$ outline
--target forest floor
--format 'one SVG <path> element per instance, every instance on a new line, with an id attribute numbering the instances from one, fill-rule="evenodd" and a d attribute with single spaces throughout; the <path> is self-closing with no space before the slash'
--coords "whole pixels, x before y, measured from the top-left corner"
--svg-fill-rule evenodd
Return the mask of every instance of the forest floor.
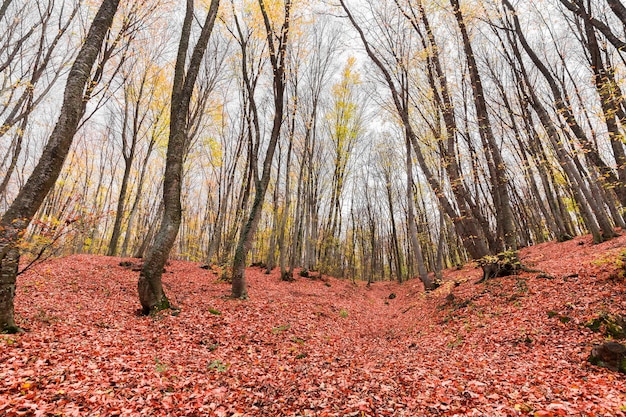
<path id="1" fill-rule="evenodd" d="M 552 276 L 526 272 L 476 285 L 481 273 L 473 264 L 445 272 L 445 285 L 426 295 L 417 279 L 406 283 L 376 282 L 369 289 L 363 284 L 329 278 L 325 281 L 298 277 L 295 283 L 279 282 L 278 270 L 268 276 L 256 268 L 247 269 L 250 301 L 228 300 L 230 286 L 195 263 L 172 261 L 163 277 L 167 294 L 180 311 L 168 311 L 153 317 L 139 317 L 136 290 L 137 273 L 118 265 L 124 259 L 82 255 L 50 260 L 19 276 L 15 317 L 26 333 L 0 336 L 0 415 L 71 416 L 458 416 L 626 416 L 626 376 L 594 366 L 587 361 L 592 346 L 607 339 L 583 325 L 604 313 L 626 313 L 626 282 L 614 275 L 618 254 L 626 249 L 626 235 L 595 246 L 588 235 L 563 243 L 547 243 L 521 250 L 522 263 Z"/>

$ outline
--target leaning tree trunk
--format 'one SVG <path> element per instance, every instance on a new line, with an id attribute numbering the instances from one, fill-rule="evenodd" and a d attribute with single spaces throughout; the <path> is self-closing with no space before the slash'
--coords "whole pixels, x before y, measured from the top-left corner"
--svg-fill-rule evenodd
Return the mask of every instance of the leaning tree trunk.
<path id="1" fill-rule="evenodd" d="M 393 80 L 390 71 L 370 45 L 365 36 L 365 32 L 358 24 L 343 0 L 339 0 L 341 5 L 352 25 L 357 32 L 369 57 L 380 70 L 390 91 L 393 102 L 407 135 L 410 140 L 416 155 L 418 164 L 422 169 L 427 181 L 442 207 L 453 221 L 456 230 L 470 256 L 475 259 L 479 259 L 486 255 L 491 254 L 487 239 L 477 218 L 470 212 L 463 210 L 459 217 L 452 202 L 447 198 L 439 181 L 426 163 L 426 159 L 419 146 L 416 134 L 412 126 L 409 114 L 409 109 L 406 104 L 406 91 L 401 92 Z M 454 195 L 459 203 L 463 203 L 463 200 Z"/>
<path id="2" fill-rule="evenodd" d="M 26 183 L 0 221 L 0 332 L 14 332 L 18 330 L 14 321 L 13 307 L 19 251 L 16 245 L 58 177 L 86 107 L 85 92 L 89 87 L 90 74 L 118 7 L 119 0 L 104 0 L 99 9 L 92 23 L 86 38 L 69 73 L 59 118 L 36 166 Z"/>
<path id="3" fill-rule="evenodd" d="M 215 21 L 219 5 L 219 0 L 212 0 L 201 32 L 193 51 L 187 71 L 185 70 L 192 25 L 194 18 L 194 0 L 187 0 L 186 12 L 179 44 L 172 90 L 172 99 L 170 115 L 170 129 L 163 188 L 164 211 L 160 227 L 156 237 L 145 258 L 138 282 L 138 292 L 143 314 L 147 314 L 169 308 L 169 302 L 163 289 L 161 277 L 167 259 L 176 239 L 180 227 L 182 214 L 181 191 L 184 158 L 187 147 L 187 135 L 190 103 L 195 84 Z"/>
<path id="4" fill-rule="evenodd" d="M 516 59 L 520 64 L 520 74 L 527 88 L 528 102 L 536 113 L 548 136 L 549 141 L 554 149 L 566 175 L 572 180 L 572 192 L 584 218 L 586 224 L 593 236 L 594 242 L 598 243 L 616 236 L 616 235 L 602 208 L 595 202 L 595 198 L 589 190 L 581 173 L 568 153 L 564 146 L 562 138 L 557 127 L 549 116 L 541 101 L 537 96 L 533 89 L 522 61 L 519 49 L 513 44 L 513 53 Z M 526 40 L 514 8 L 508 0 L 502 2 L 513 15 L 513 29 L 520 43 L 537 68 L 544 76 L 552 92 L 556 109 L 562 113 L 572 132 L 580 142 L 584 150 L 589 150 L 584 146 L 588 141 L 573 115 L 549 70 L 534 52 Z M 611 170 L 605 171 L 598 165 L 600 172 L 608 178 L 616 177 Z"/>

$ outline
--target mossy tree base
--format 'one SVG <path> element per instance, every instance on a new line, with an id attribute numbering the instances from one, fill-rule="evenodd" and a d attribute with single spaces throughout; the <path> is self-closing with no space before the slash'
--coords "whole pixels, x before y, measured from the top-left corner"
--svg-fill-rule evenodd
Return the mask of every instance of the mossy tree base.
<path id="1" fill-rule="evenodd" d="M 487 255 L 477 261 L 478 265 L 483 269 L 483 277 L 477 282 L 481 283 L 489 279 L 513 275 L 517 274 L 520 270 L 524 270 L 516 251 L 507 251 L 494 255 Z"/>
<path id="2" fill-rule="evenodd" d="M 17 326 L 6 326 L 8 327 L 4 327 L 0 332 L 0 334 L 13 334 L 24 333 L 24 330 L 21 328 Z"/>
<path id="3" fill-rule="evenodd" d="M 295 280 L 294 276 L 293 278 L 293 273 L 290 271 L 285 271 L 281 273 L 281 281 L 292 282 L 296 281 Z"/>
<path id="4" fill-rule="evenodd" d="M 605 343 L 594 347 L 588 360 L 591 364 L 609 369 L 617 372 L 626 373 L 626 346 L 616 342 L 607 342 Z"/>
<path id="5" fill-rule="evenodd" d="M 573 239 L 573 237 L 571 235 L 567 234 L 562 234 L 558 236 L 557 239 L 558 242 L 565 242 Z"/>
<path id="6" fill-rule="evenodd" d="M 603 313 L 598 317 L 591 320 L 585 324 L 586 327 L 595 332 L 599 332 L 608 337 L 615 339 L 626 339 L 626 317 L 618 315 Z"/>
<path id="7" fill-rule="evenodd" d="M 145 266 L 140 275 L 138 282 L 138 288 L 139 298 L 141 305 L 141 313 L 144 315 L 151 315 L 170 308 L 170 303 L 163 289 L 161 278 L 161 274 L 147 273 Z"/>
<path id="8" fill-rule="evenodd" d="M 160 311 L 167 310 L 171 308 L 171 306 L 168 299 L 164 296 L 159 303 L 156 304 L 149 308 L 143 307 L 142 310 L 142 314 L 147 316 L 148 315 L 154 315 L 160 312 Z"/>

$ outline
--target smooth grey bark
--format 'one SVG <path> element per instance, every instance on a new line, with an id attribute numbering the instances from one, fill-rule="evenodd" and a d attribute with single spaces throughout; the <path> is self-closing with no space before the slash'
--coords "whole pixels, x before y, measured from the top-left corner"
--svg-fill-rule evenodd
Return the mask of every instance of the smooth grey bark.
<path id="1" fill-rule="evenodd" d="M 170 129 L 163 186 L 163 214 L 160 227 L 154 242 L 147 252 L 138 282 L 138 292 L 143 314 L 146 314 L 171 307 L 164 291 L 161 278 L 164 266 L 178 234 L 182 216 L 181 193 L 184 157 L 188 146 L 189 112 L 191 99 L 200 68 L 215 22 L 219 6 L 219 0 L 212 0 L 199 36 L 195 45 L 187 69 L 186 64 L 194 17 L 194 0 L 186 0 L 186 11 L 177 53 L 171 98 Z"/>
<path id="2" fill-rule="evenodd" d="M 59 118 L 52 132 L 37 164 L 27 181 L 0 221 L 0 261 L 2 265 L 0 284 L 0 332 L 17 330 L 14 319 L 13 305 L 19 252 L 16 245 L 58 177 L 71 145 L 80 121 L 85 111 L 86 102 L 84 98 L 89 85 L 90 75 L 118 7 L 119 0 L 104 0 L 95 16 L 85 40 L 69 72 Z"/>

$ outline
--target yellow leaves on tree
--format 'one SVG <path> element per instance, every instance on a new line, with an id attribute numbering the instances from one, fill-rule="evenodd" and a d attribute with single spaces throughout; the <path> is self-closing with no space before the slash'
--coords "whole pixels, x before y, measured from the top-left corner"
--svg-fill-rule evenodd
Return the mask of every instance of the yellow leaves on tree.
<path id="1" fill-rule="evenodd" d="M 335 144 L 337 152 L 339 158 L 343 158 L 346 153 L 350 152 L 356 140 L 362 129 L 362 123 L 359 111 L 356 87 L 361 83 L 360 78 L 360 74 L 355 70 L 356 58 L 350 56 L 342 72 L 340 81 L 333 86 L 332 90 L 334 101 L 332 110 L 328 117 L 331 124 L 332 139 Z"/>

